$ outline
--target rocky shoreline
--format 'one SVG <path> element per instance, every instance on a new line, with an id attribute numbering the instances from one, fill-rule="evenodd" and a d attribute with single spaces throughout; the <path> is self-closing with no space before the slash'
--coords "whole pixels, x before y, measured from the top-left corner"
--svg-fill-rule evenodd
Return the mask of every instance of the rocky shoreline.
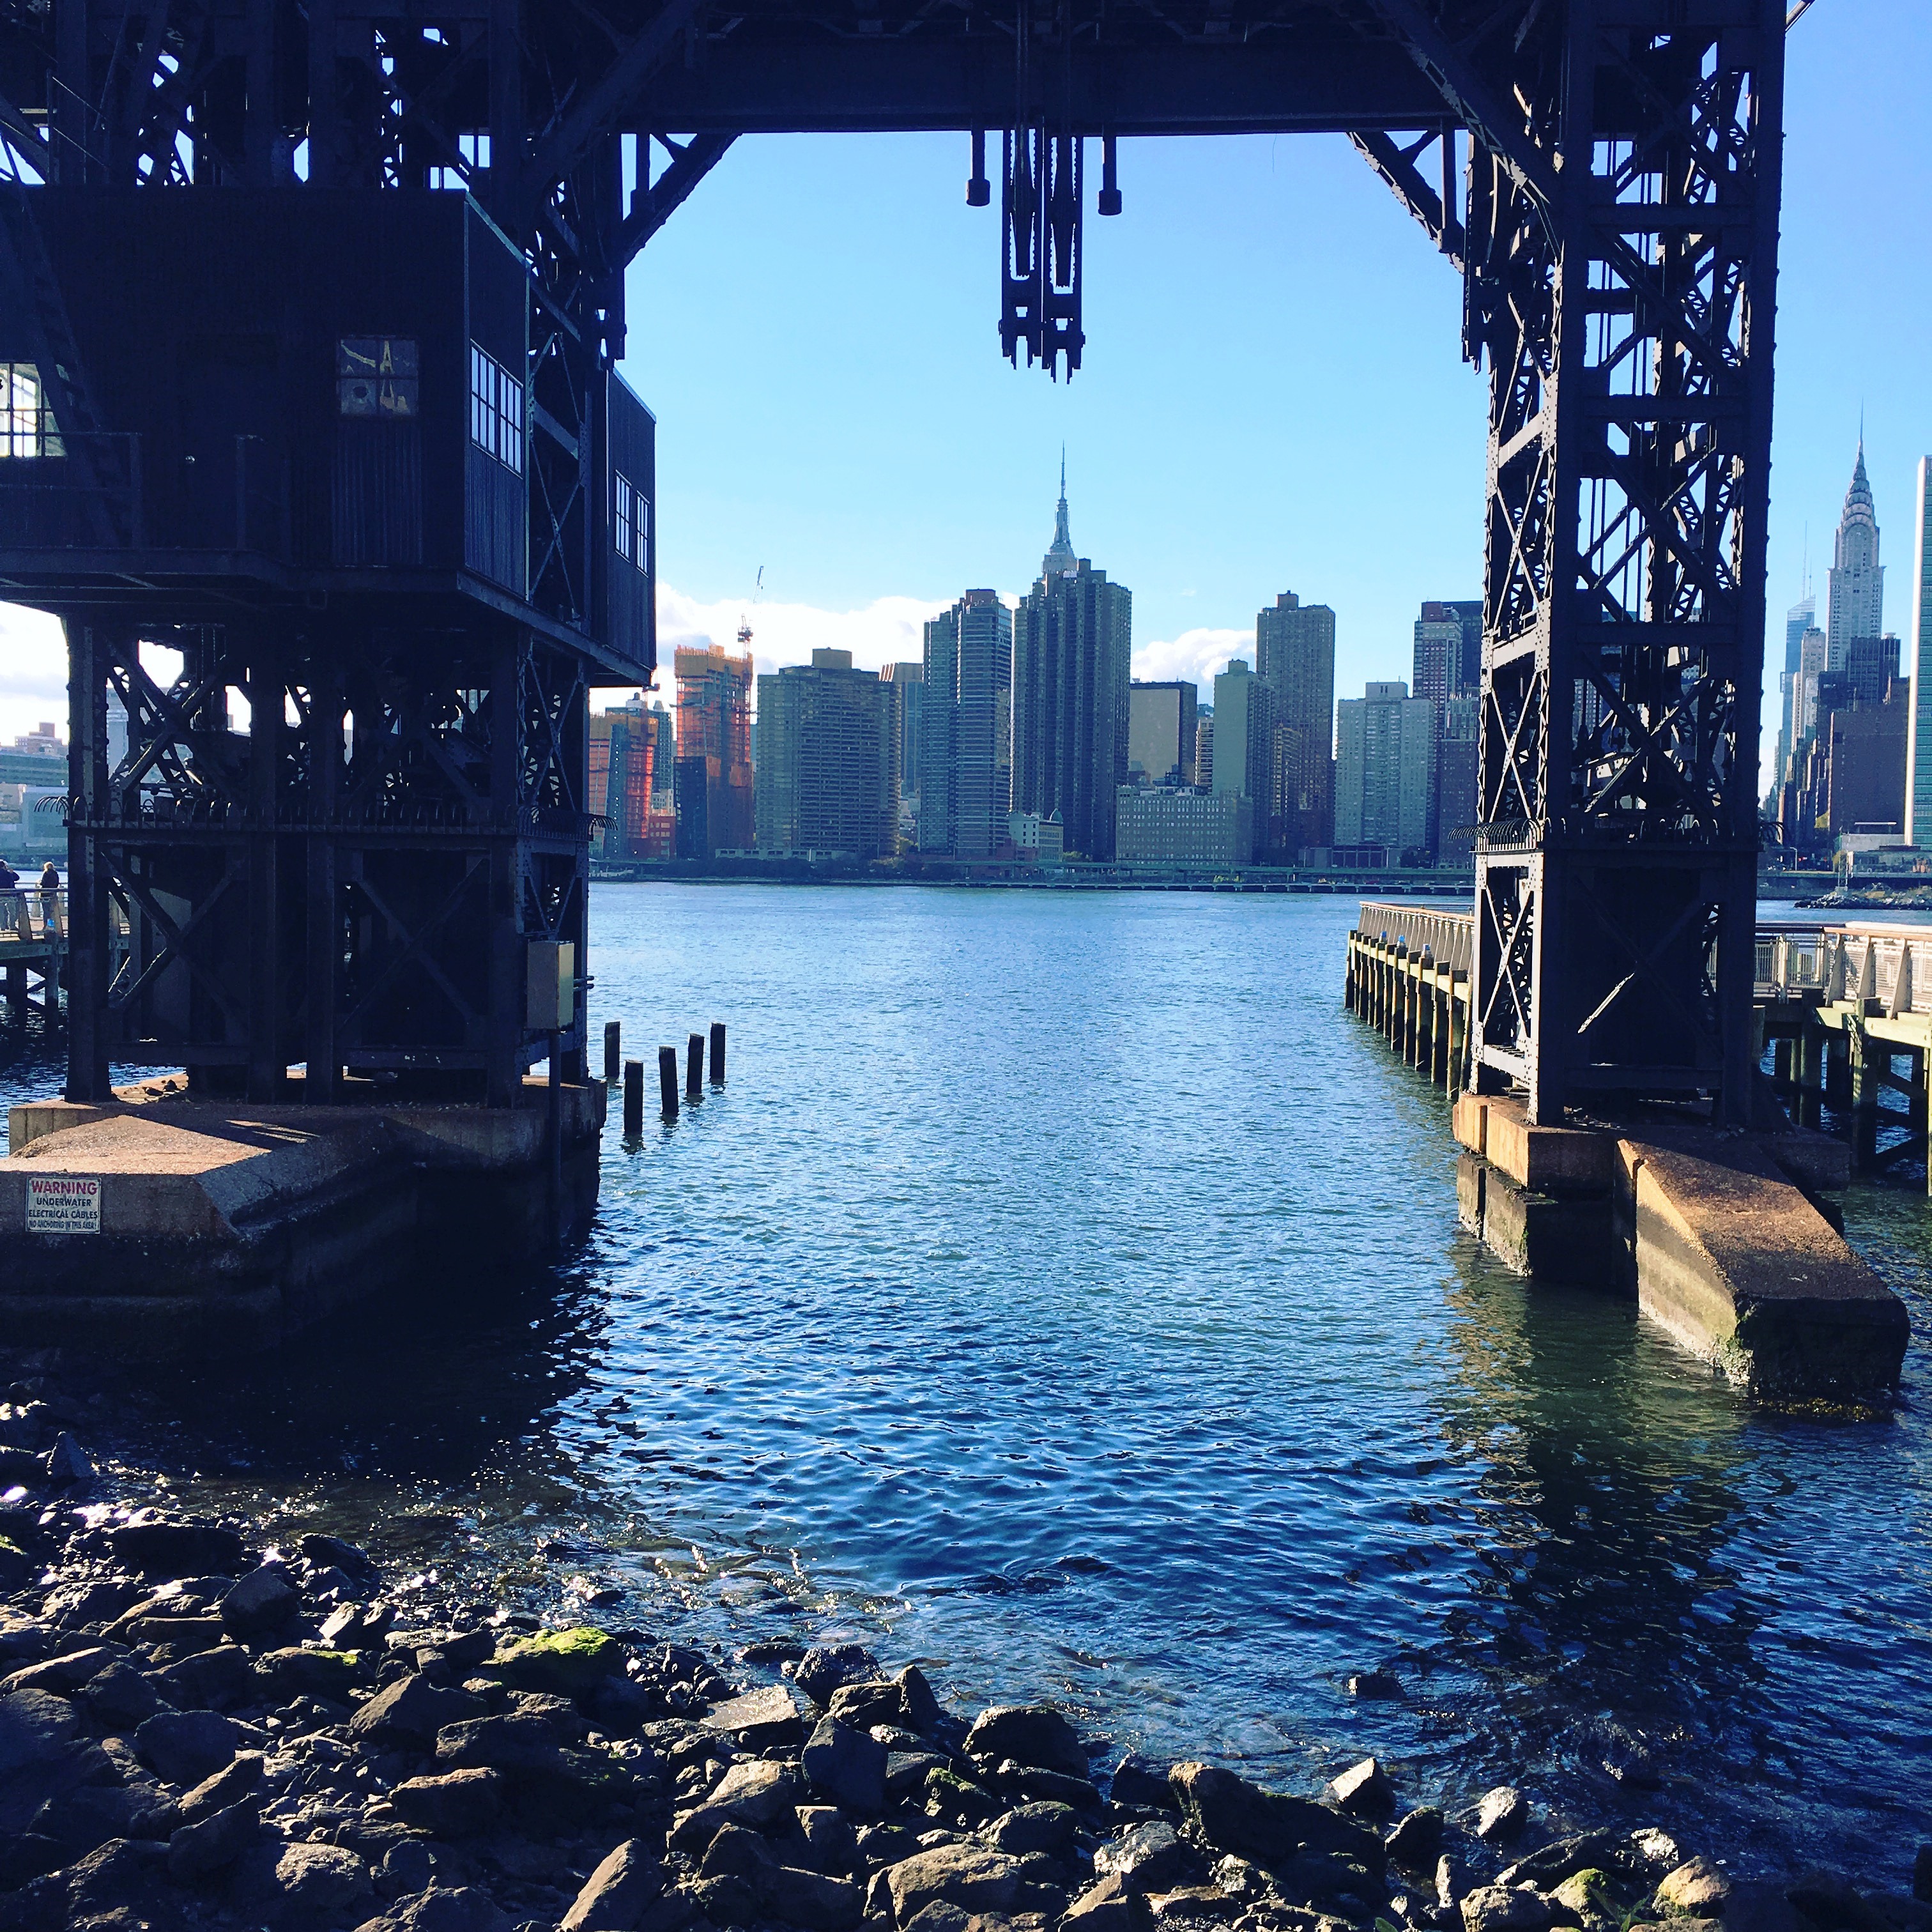
<path id="1" fill-rule="evenodd" d="M 638 1629 L 540 1628 L 534 1618 L 477 1613 L 420 1592 L 388 1599 L 380 1566 L 356 1546 L 321 1534 L 265 1548 L 248 1524 L 181 1516 L 155 1497 L 107 1496 L 58 1394 L 32 1378 L 0 1388 L 0 1931 L 224 1932 L 262 1926 L 316 1932 L 697 1932 L 772 1926 L 814 1932 L 1932 1932 L 1932 1847 L 1919 1853 L 1911 1898 L 1822 1869 L 1792 1880 L 1748 1880 L 1654 1828 L 1549 1838 L 1524 1793 L 1499 1788 L 1466 1818 L 1402 1804 L 1382 1767 L 1365 1760 L 1314 1797 L 1278 1793 L 1208 1763 L 1096 1760 L 1068 1716 L 1044 1702 L 953 1713 L 915 1666 L 892 1671 L 857 1646 L 753 1645 L 726 1659 Z"/>

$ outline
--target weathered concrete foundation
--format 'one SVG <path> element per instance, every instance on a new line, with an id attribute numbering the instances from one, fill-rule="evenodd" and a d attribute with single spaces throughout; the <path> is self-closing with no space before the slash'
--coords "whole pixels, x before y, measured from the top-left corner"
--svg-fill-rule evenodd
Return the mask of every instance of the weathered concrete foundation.
<path id="1" fill-rule="evenodd" d="M 531 1079 L 518 1108 L 370 1101 L 322 1108 L 292 1102 L 253 1105 L 192 1097 L 174 1080 L 119 1090 L 112 1105 L 28 1104 L 10 1110 L 8 1156 L 0 1167 L 0 1327 L 16 1343 L 71 1345 L 115 1354 L 237 1354 L 270 1346 L 376 1294 L 453 1281 L 464 1264 L 499 1266 L 539 1255 L 586 1228 L 596 1208 L 604 1090 L 597 1084 L 561 1088 L 554 1149 L 544 1083 Z M 30 1180 L 64 1176 L 98 1181 L 98 1232 L 38 1232 L 28 1218 Z"/>
<path id="2" fill-rule="evenodd" d="M 1726 1134 L 1664 1113 L 1632 1120 L 1552 1127 L 1531 1125 L 1519 1100 L 1465 1093 L 1456 1103 L 1459 1208 L 1462 1220 L 1512 1269 L 1536 1278 L 1634 1293 L 1642 1312 L 1752 1396 L 1772 1401 L 1871 1401 L 1897 1385 L 1910 1330 L 1904 1306 L 1847 1245 L 1822 1192 L 1846 1183 L 1850 1151 L 1841 1144 L 1803 1130 Z"/>

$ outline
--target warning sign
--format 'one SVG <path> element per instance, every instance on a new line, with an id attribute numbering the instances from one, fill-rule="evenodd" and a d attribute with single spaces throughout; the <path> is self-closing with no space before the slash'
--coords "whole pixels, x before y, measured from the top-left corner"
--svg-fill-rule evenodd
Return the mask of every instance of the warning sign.
<path id="1" fill-rule="evenodd" d="M 65 1234 L 99 1234 L 100 1227 L 101 1180 L 97 1178 L 51 1174 L 28 1176 L 25 1226 L 26 1232 Z"/>

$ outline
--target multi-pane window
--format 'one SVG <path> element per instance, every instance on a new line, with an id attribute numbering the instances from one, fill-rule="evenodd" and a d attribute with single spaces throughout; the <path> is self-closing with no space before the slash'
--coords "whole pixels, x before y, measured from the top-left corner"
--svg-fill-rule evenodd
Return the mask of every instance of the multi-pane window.
<path id="1" fill-rule="evenodd" d="M 338 411 L 342 416 L 398 420 L 414 418 L 420 413 L 418 346 L 414 339 L 375 337 L 340 339 L 338 352 Z"/>
<path id="2" fill-rule="evenodd" d="M 470 347 L 470 427 L 472 441 L 506 466 L 521 475 L 524 467 L 525 425 L 524 385 L 491 356 L 472 344 Z"/>
<path id="3" fill-rule="evenodd" d="M 620 472 L 614 472 L 613 505 L 614 541 L 617 554 L 646 574 L 650 571 L 650 502 Z"/>
<path id="4" fill-rule="evenodd" d="M 48 406 L 35 364 L 0 362 L 0 458 L 56 458 L 64 455 L 64 447 L 52 415 Z"/>

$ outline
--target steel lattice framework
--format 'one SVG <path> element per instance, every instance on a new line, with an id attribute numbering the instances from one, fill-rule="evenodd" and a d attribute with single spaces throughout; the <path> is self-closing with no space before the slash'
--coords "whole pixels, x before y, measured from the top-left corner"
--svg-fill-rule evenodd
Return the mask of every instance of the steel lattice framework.
<path id="1" fill-rule="evenodd" d="M 103 194 L 466 192 L 520 255 L 529 290 L 530 562 L 522 591 L 422 642 L 424 607 L 366 585 L 343 623 L 310 622 L 316 581 L 236 596 L 256 506 L 236 450 L 236 537 L 224 567 L 114 572 L 100 553 L 140 545 L 140 488 L 36 239 L 29 189 L 0 227 L 0 274 L 34 318 L 26 356 L 55 371 L 48 403 L 84 483 L 64 573 L 0 526 L 0 590 L 62 613 L 76 652 L 74 876 L 101 934 L 116 905 L 146 934 L 119 988 L 102 985 L 106 948 L 76 945 L 74 1091 L 96 1090 L 110 1048 L 245 1065 L 252 1088 L 272 1086 L 284 1062 L 488 1069 L 499 1100 L 535 1044 L 506 1022 L 522 940 L 582 934 L 586 681 L 649 667 L 610 646 L 595 610 L 613 513 L 596 450 L 598 386 L 624 345 L 624 268 L 740 136 L 782 131 L 955 129 L 971 137 L 970 202 L 989 203 L 986 136 L 1000 134 L 1000 344 L 1055 373 L 1079 366 L 1084 143 L 1102 143 L 1101 213 L 1118 212 L 1120 136 L 1300 130 L 1346 133 L 1465 278 L 1464 352 L 1486 371 L 1490 398 L 1474 1064 L 1480 1085 L 1520 1084 L 1539 1120 L 1599 1096 L 1714 1094 L 1732 1118 L 1748 1106 L 1759 727 L 1785 0 L 460 0 L 444 6 L 339 0 L 0 0 L 0 136 L 34 178 Z M 107 770 L 104 705 L 111 686 L 131 718 L 128 759 Z M 142 669 L 142 640 L 180 649 L 181 674 L 165 689 Z M 221 706 L 241 688 L 256 721 L 242 759 Z M 174 1020 L 142 1012 L 177 959 Z"/>

